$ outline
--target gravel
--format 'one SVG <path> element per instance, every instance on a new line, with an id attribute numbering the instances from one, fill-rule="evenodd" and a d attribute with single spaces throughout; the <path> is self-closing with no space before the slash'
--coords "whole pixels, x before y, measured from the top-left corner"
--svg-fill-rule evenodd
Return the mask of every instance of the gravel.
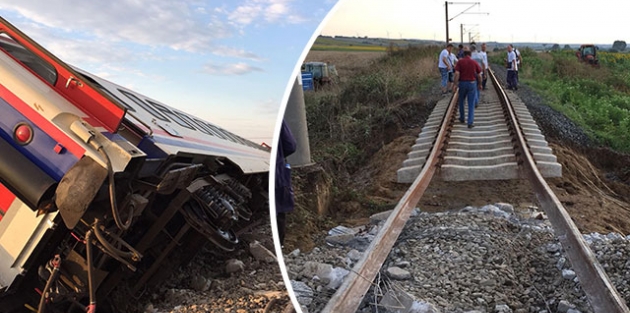
<path id="1" fill-rule="evenodd" d="M 540 219 L 541 213 L 536 207 L 516 208 L 504 202 L 478 207 L 466 207 L 458 212 L 436 213 L 420 213 L 410 219 L 388 257 L 368 294 L 357 312 L 366 313 L 377 312 L 485 312 L 546 313 L 559 312 L 586 313 L 593 312 L 574 272 L 548 220 Z M 320 312 L 335 291 L 324 272 L 316 269 L 326 268 L 328 272 L 335 268 L 350 270 L 356 261 L 350 258 L 365 250 L 354 248 L 351 241 L 349 245 L 324 245 L 306 253 L 295 251 L 286 255 L 285 260 L 293 285 L 300 284 L 301 288 L 298 296 L 305 305 L 303 312 Z M 616 233 L 604 234 L 592 233 L 583 236 L 606 271 L 612 282 L 626 301 L 630 300 L 630 262 L 626 259 L 630 251 L 630 239 Z M 357 228 L 356 241 L 370 241 L 383 222 L 372 224 Z M 389 310 L 384 306 L 390 302 L 394 291 L 397 299 L 410 298 L 408 310 Z M 413 306 L 427 308 L 423 311 L 412 310 Z M 502 207 L 511 212 L 493 209 Z"/>
<path id="2" fill-rule="evenodd" d="M 480 207 L 466 207 L 458 212 L 442 213 L 420 213 L 410 219 L 383 266 L 372 287 L 357 312 L 447 312 L 478 313 L 495 312 L 531 313 L 588 313 L 592 311 L 573 269 L 543 212 L 533 207 L 520 208 L 507 203 L 495 203 Z M 308 253 L 294 251 L 285 256 L 285 262 L 294 286 L 299 284 L 303 312 L 320 312 L 336 289 L 319 277 L 305 271 L 304 264 L 309 261 L 324 267 L 352 269 L 385 220 L 382 215 L 371 218 L 370 224 L 327 239 L 325 245 L 317 247 Z M 520 84 L 517 94 L 527 106 L 542 132 L 550 142 L 576 147 L 592 147 L 596 145 L 581 128 L 562 114 L 547 106 L 544 99 L 525 85 Z M 583 235 L 613 283 L 624 299 L 630 303 L 630 262 L 626 259 L 630 252 L 630 239 L 618 234 L 594 234 Z M 391 301 L 392 291 L 397 299 L 410 299 L 411 306 L 402 310 L 375 304 Z M 505 84 L 506 70 L 500 66 L 491 65 L 499 81 Z M 430 93 L 429 97 L 440 97 L 437 86 Z"/>
<path id="3" fill-rule="evenodd" d="M 178 269 L 165 281 L 156 286 L 152 286 L 136 301 L 129 301 L 125 307 L 120 307 L 114 311 L 129 312 L 162 313 L 160 312 L 183 313 L 229 312 L 242 313 L 253 312 L 280 313 L 291 303 L 275 257 L 271 252 L 273 248 L 272 236 L 269 223 L 264 223 L 239 236 L 240 242 L 238 249 L 232 252 L 225 252 L 208 243 L 199 252 L 190 263 Z"/>

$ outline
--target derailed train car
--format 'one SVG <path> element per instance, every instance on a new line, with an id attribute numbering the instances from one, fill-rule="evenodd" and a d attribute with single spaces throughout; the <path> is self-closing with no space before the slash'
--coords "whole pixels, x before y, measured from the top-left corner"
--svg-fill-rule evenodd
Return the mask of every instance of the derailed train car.
<path id="1" fill-rule="evenodd" d="M 251 225 L 252 215 L 268 216 L 267 181 L 270 153 L 267 149 L 210 123 L 64 63 L 6 21 L 0 17 L 0 312 L 30 311 L 49 312 L 94 312 L 99 301 L 106 299 L 115 287 L 124 282 L 132 296 L 141 293 L 144 287 L 164 278 L 171 269 L 190 259 L 208 239 L 219 249 L 232 250 L 238 245 L 237 230 Z"/>

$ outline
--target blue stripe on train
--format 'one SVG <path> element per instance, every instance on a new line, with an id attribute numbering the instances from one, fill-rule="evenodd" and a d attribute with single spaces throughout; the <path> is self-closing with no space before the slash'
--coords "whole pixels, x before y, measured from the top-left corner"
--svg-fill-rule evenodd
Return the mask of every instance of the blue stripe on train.
<path id="1" fill-rule="evenodd" d="M 0 97 L 0 128 L 0 137 L 8 142 L 35 164 L 43 170 L 54 179 L 60 181 L 63 176 L 79 159 L 64 148 L 61 153 L 57 154 L 54 149 L 58 142 L 29 120 L 12 106 L 4 99 Z M 33 128 L 33 137 L 32 142 L 25 146 L 20 145 L 15 142 L 13 138 L 13 129 L 19 122 L 26 122 Z M 14 166 L 21 166 L 18 163 Z"/>

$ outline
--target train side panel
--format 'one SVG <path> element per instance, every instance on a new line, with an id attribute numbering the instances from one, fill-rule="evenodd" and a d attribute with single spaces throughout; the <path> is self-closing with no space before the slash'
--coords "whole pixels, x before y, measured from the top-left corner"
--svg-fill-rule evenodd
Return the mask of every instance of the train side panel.
<path id="1" fill-rule="evenodd" d="M 183 153 L 202 155 L 218 155 L 226 157 L 239 166 L 246 173 L 267 172 L 270 166 L 269 151 L 261 146 L 208 122 L 162 103 L 76 68 L 81 74 L 88 77 L 128 109 L 128 115 L 126 120 L 134 124 L 137 128 L 145 131 L 149 140 L 167 154 L 172 155 Z"/>
<path id="2" fill-rule="evenodd" d="M 224 129 L 64 63 L 0 18 L 0 152 L 0 302 L 0 313 L 32 310 L 40 303 L 40 311 L 69 312 L 95 310 L 97 299 L 105 299 L 121 283 L 128 284 L 132 294 L 141 293 L 145 286 L 154 284 L 195 254 L 206 240 L 217 248 L 229 251 L 239 248 L 238 231 L 255 221 L 268 216 L 267 181 L 270 157 L 269 150 Z"/>
<path id="3" fill-rule="evenodd" d="M 0 288 L 9 287 L 16 277 L 23 274 L 27 269 L 25 264 L 47 231 L 55 227 L 54 219 L 57 213 L 46 214 L 38 216 L 34 214 L 30 207 L 23 202 L 8 190 L 4 185 L 0 184 L 0 210 L 2 213 L 2 219 L 0 219 Z"/>

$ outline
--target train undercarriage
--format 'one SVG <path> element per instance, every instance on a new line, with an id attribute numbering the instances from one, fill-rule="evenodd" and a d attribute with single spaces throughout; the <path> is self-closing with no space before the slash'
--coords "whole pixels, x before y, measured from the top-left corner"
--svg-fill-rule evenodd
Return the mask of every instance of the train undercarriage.
<path id="1" fill-rule="evenodd" d="M 27 270 L 16 278 L 11 286 L 0 291 L 0 312 L 94 312 L 98 303 L 99 311 L 107 311 L 107 301 L 113 289 L 124 285 L 132 299 L 141 295 L 147 287 L 166 279 L 173 270 L 191 260 L 207 241 L 221 250 L 232 251 L 238 246 L 237 230 L 247 227 L 254 221 L 269 216 L 266 185 L 267 173 L 244 175 L 226 159 L 207 157 L 202 160 L 179 157 L 164 163 L 154 174 L 143 176 L 141 167 L 152 167 L 145 164 L 138 164 L 136 169 L 115 175 L 110 171 L 103 171 L 101 166 L 85 157 L 67 173 L 58 185 L 54 199 L 60 208 L 37 213 L 51 215 L 54 226 L 49 229 L 37 246 L 36 256 L 26 263 Z M 84 199 L 86 195 L 94 194 L 92 201 Z"/>

